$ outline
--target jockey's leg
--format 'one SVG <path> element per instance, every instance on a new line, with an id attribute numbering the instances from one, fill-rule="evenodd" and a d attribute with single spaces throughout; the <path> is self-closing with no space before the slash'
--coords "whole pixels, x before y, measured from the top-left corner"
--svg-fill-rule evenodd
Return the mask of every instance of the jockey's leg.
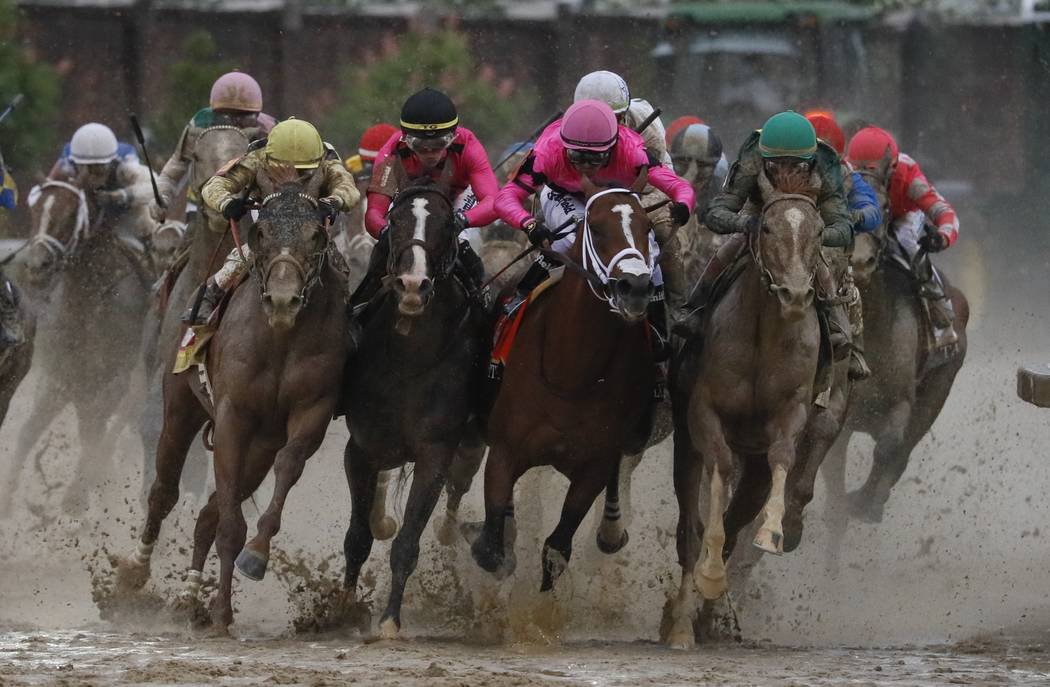
<path id="1" fill-rule="evenodd" d="M 871 376 L 871 370 L 866 361 L 864 353 L 863 333 L 864 329 L 863 320 L 863 310 L 860 291 L 853 282 L 852 268 L 848 264 L 843 277 L 842 288 L 847 300 L 845 306 L 847 311 L 852 343 L 848 377 L 856 382 Z"/>
<path id="2" fill-rule="evenodd" d="M 685 228 L 676 229 L 670 217 L 670 204 L 648 213 L 652 224 L 652 230 L 661 255 L 660 266 L 663 276 L 665 300 L 671 312 L 678 312 L 685 302 L 689 289 L 681 254 L 681 245 L 677 234 Z M 657 190 L 642 197 L 642 206 L 650 206 L 667 198 Z"/>
<path id="3" fill-rule="evenodd" d="M 851 342 L 851 329 L 844 304 L 831 302 L 837 298 L 837 289 L 834 278 L 829 267 L 823 260 L 819 260 L 815 276 L 817 291 L 816 303 L 822 310 L 828 320 L 832 356 L 835 361 L 841 361 L 849 355 Z"/>
<path id="4" fill-rule="evenodd" d="M 925 216 L 919 211 L 913 211 L 894 222 L 893 229 L 898 242 L 907 254 L 914 274 L 919 283 L 919 294 L 927 303 L 931 322 L 935 330 L 935 346 L 940 347 L 955 343 L 959 339 L 953 327 L 954 313 L 951 302 L 945 293 L 941 279 L 934 268 L 928 254 L 918 258 L 918 241 L 924 230 Z"/>
<path id="5" fill-rule="evenodd" d="M 473 298 L 482 300 L 481 287 L 485 279 L 485 271 L 483 262 L 475 250 L 474 245 L 480 246 L 480 234 L 478 228 L 472 227 L 462 230 L 459 235 L 458 254 L 455 269 L 457 275 L 468 290 Z M 453 210 L 467 212 L 478 204 L 478 200 L 470 187 L 462 191 L 453 202 Z"/>
<path id="6" fill-rule="evenodd" d="M 707 306 L 714 286 L 722 274 L 730 267 L 747 244 L 747 237 L 743 234 L 733 234 L 717 250 L 708 263 L 685 303 L 674 318 L 673 330 L 675 334 L 684 338 L 691 338 L 701 334 L 702 312 Z"/>
<path id="7" fill-rule="evenodd" d="M 366 303 L 379 291 L 387 265 L 390 250 L 389 231 L 382 231 L 371 252 L 367 271 L 365 276 L 351 296 L 349 303 L 351 309 L 358 305 Z"/>
<path id="8" fill-rule="evenodd" d="M 207 323 L 216 308 L 231 286 L 235 285 L 248 272 L 251 255 L 250 247 L 246 245 L 232 249 L 227 256 L 222 267 L 212 276 L 207 279 L 195 317 L 193 311 L 195 304 L 191 302 L 188 309 L 183 313 L 182 322 L 192 325 L 201 325 Z"/>
<path id="9" fill-rule="evenodd" d="M 571 218 L 578 221 L 584 217 L 585 211 L 584 204 L 574 196 L 562 194 L 545 187 L 540 194 L 540 211 L 547 226 L 553 230 L 561 226 Z M 533 290 L 549 278 L 551 269 L 557 267 L 541 256 L 538 256 L 519 282 L 512 298 L 505 306 L 505 312 L 510 313 L 514 312 Z M 573 231 L 552 243 L 551 249 L 559 253 L 566 254 L 575 241 L 575 232 Z"/>

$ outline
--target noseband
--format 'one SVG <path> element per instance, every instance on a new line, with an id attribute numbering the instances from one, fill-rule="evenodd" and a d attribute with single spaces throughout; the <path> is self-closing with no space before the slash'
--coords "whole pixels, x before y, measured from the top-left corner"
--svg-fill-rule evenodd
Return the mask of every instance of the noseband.
<path id="1" fill-rule="evenodd" d="M 759 270 L 762 283 L 765 288 L 771 295 L 784 287 L 776 282 L 774 277 L 764 263 L 761 252 L 761 225 L 758 230 L 748 236 L 748 245 L 752 258 Z M 763 223 L 767 211 L 774 205 L 785 200 L 802 200 L 816 210 L 817 206 L 816 201 L 808 195 L 791 193 L 778 194 L 765 203 L 761 211 L 761 216 Z M 812 285 L 815 279 L 816 271 L 815 266 L 810 275 L 810 284 Z"/>
<path id="2" fill-rule="evenodd" d="M 300 299 L 302 309 L 307 306 L 310 293 L 319 282 L 331 240 L 328 224 L 319 224 L 318 228 L 323 232 L 326 239 L 321 249 L 308 256 L 305 267 L 301 261 L 291 254 L 289 248 L 282 248 L 279 253 L 268 261 L 260 271 L 258 263 L 253 254 L 252 261 L 252 272 L 256 274 L 259 282 L 260 291 L 263 298 L 268 297 L 267 285 L 271 274 L 278 265 L 286 264 L 291 266 L 303 285 L 297 295 Z M 305 193 L 296 193 L 298 197 L 309 202 L 312 208 L 316 209 L 318 205 L 318 200 Z M 278 193 L 272 193 L 261 200 L 260 206 L 264 208 L 269 201 L 284 194 Z"/>
<path id="3" fill-rule="evenodd" d="M 619 278 L 611 276 L 614 270 L 623 263 L 639 263 L 630 265 L 639 273 L 644 273 L 651 276 L 654 269 L 654 263 L 652 255 L 647 258 L 633 243 L 633 238 L 628 237 L 629 245 L 615 254 L 608 262 L 603 261 L 595 246 L 589 218 L 590 208 L 594 201 L 602 196 L 614 193 L 628 194 L 637 199 L 638 195 L 626 188 L 609 188 L 592 195 L 587 201 L 584 212 L 584 219 L 581 239 L 582 243 L 582 268 L 587 277 L 596 277 L 601 293 L 596 289 L 595 280 L 591 278 L 586 279 L 593 295 L 601 301 L 606 302 L 615 312 L 614 295 Z M 648 241 L 648 231 L 644 240 Z"/>
<path id="4" fill-rule="evenodd" d="M 435 281 L 448 277 L 453 271 L 458 251 L 458 237 L 456 232 L 452 230 L 452 226 L 454 216 L 452 203 L 446 194 L 438 189 L 424 186 L 410 187 L 398 192 L 392 202 L 388 215 L 396 208 L 406 203 L 408 199 L 426 193 L 439 197 L 447 207 L 448 217 L 443 227 L 449 230 L 449 245 L 443 253 L 443 259 L 436 267 L 436 271 L 432 278 Z M 415 247 L 419 247 L 427 254 L 427 245 L 425 235 L 423 239 L 413 238 L 403 241 L 396 247 L 391 243 L 388 259 L 387 270 L 388 278 L 393 279 L 397 277 L 397 268 L 404 253 Z"/>
<path id="5" fill-rule="evenodd" d="M 47 223 L 42 221 L 38 231 L 32 238 L 30 245 L 42 245 L 53 259 L 58 262 L 66 258 L 74 252 L 81 241 L 87 240 L 92 232 L 89 216 L 89 210 L 85 192 L 79 187 L 67 182 L 56 180 L 50 180 L 32 188 L 27 199 L 29 207 L 34 207 L 40 200 L 45 189 L 52 188 L 60 189 L 75 195 L 78 202 L 77 212 L 73 231 L 68 243 L 64 243 L 49 233 Z"/>

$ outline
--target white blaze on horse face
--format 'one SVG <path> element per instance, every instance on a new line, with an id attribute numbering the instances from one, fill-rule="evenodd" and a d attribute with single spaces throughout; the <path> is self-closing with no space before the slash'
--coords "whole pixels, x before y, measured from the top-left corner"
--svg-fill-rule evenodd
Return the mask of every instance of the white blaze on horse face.
<path id="1" fill-rule="evenodd" d="M 44 204 L 41 212 L 39 229 L 38 234 L 45 235 L 49 233 L 48 230 L 50 226 L 51 218 L 51 214 L 55 199 L 53 195 L 48 195 L 44 202 Z"/>
<path id="2" fill-rule="evenodd" d="M 803 212 L 798 208 L 789 208 L 785 213 L 785 219 L 789 224 L 793 232 L 797 233 L 800 229 L 805 216 Z"/>
<path id="3" fill-rule="evenodd" d="M 631 228 L 631 220 L 633 213 L 633 207 L 628 204 L 619 204 L 611 208 L 612 212 L 620 214 L 621 218 L 621 224 L 624 235 L 629 247 L 633 249 L 638 249 Z M 650 270 L 648 266 L 644 261 L 637 258 L 625 258 L 617 264 L 621 272 L 637 276 L 650 274 Z"/>
<path id="4" fill-rule="evenodd" d="M 424 198 L 414 198 L 412 205 L 412 213 L 416 220 L 413 238 L 418 241 L 424 241 L 426 234 L 426 222 L 430 215 L 426 208 L 428 201 Z M 424 278 L 426 277 L 426 254 L 424 249 L 420 246 L 413 246 L 412 249 L 413 260 L 409 275 Z"/>

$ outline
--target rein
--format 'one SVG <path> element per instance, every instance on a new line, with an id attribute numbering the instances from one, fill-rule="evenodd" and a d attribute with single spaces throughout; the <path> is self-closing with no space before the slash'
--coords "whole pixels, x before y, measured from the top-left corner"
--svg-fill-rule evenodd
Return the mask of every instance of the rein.
<path id="1" fill-rule="evenodd" d="M 761 255 L 761 228 L 748 236 L 748 248 L 753 260 L 758 268 L 763 285 L 771 295 L 783 287 L 776 282 L 771 272 L 765 265 Z M 763 205 L 760 216 L 764 217 L 769 208 L 778 203 L 785 200 L 802 200 L 817 210 L 816 201 L 808 195 L 791 193 L 777 194 Z M 815 280 L 816 270 L 814 269 L 810 275 L 810 284 Z"/>
<path id="2" fill-rule="evenodd" d="M 301 281 L 302 286 L 297 295 L 301 301 L 301 308 L 306 308 L 314 287 L 320 283 L 327 253 L 332 243 L 330 226 L 327 220 L 318 227 L 324 232 L 325 242 L 321 249 L 309 256 L 306 261 L 306 266 L 285 248 L 279 253 L 268 261 L 264 267 L 260 268 L 259 263 L 253 254 L 251 262 L 251 270 L 258 280 L 261 295 L 264 299 L 268 293 L 266 289 L 270 274 L 279 264 L 287 264 L 291 266 Z M 238 229 L 235 221 L 230 220 L 230 227 L 237 249 L 243 260 L 247 261 L 244 255 Z M 312 207 L 317 208 L 317 200 L 307 194 L 297 193 L 299 198 L 309 201 Z M 274 193 L 264 197 L 258 206 L 263 207 L 272 199 L 281 195 L 280 193 Z"/>

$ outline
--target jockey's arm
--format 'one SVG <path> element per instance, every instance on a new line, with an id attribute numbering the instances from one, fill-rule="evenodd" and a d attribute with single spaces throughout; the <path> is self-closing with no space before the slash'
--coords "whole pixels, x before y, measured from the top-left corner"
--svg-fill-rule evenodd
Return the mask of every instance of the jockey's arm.
<path id="1" fill-rule="evenodd" d="M 830 148 L 820 147 L 817 152 L 817 169 L 820 173 L 822 182 L 818 200 L 818 209 L 824 222 L 822 245 L 826 247 L 849 247 L 853 240 L 853 232 L 843 179 L 842 166 L 837 156 Z"/>
<path id="2" fill-rule="evenodd" d="M 902 161 L 910 162 L 909 167 L 899 163 L 898 169 L 906 169 L 909 174 L 905 191 L 907 195 L 908 202 L 925 214 L 929 221 L 945 239 L 949 247 L 953 245 L 957 239 L 959 226 L 958 218 L 954 209 L 927 179 L 916 163 L 905 155 L 901 154 Z"/>
<path id="3" fill-rule="evenodd" d="M 723 189 L 710 201 L 706 215 L 703 219 L 705 225 L 714 233 L 721 234 L 746 233 L 751 217 L 739 214 L 758 186 L 758 171 L 760 167 L 760 159 L 752 160 L 742 157 L 731 168 Z"/>
<path id="4" fill-rule="evenodd" d="M 669 197 L 672 201 L 686 205 L 691 213 L 695 209 L 696 199 L 695 191 L 691 184 L 678 176 L 669 168 L 661 164 L 654 164 L 649 167 L 648 174 L 649 184 Z"/>
<path id="5" fill-rule="evenodd" d="M 499 185 L 484 148 L 475 137 L 465 148 L 461 159 L 467 168 L 470 186 L 479 203 L 465 213 L 469 227 L 478 227 L 485 226 L 494 222 L 498 216 L 495 209 L 495 199 L 499 191 Z"/>
<path id="6" fill-rule="evenodd" d="M 134 208 L 148 205 L 153 198 L 152 186 L 148 169 L 143 164 L 136 162 L 124 162 L 118 166 L 116 176 L 118 183 L 128 194 L 128 205 Z"/>
<path id="7" fill-rule="evenodd" d="M 662 165 L 673 170 L 673 162 L 667 149 L 665 128 L 661 119 L 657 117 L 645 129 L 640 132 L 645 144 L 646 151 Z M 647 100 L 636 98 L 631 100 L 627 114 L 626 122 L 631 129 L 635 129 L 649 117 L 654 112 L 654 108 Z"/>
<path id="8" fill-rule="evenodd" d="M 342 203 L 342 211 L 348 211 L 360 203 L 361 196 L 353 177 L 339 159 L 326 159 L 321 162 L 320 171 L 324 177 L 322 197 L 328 196 L 338 198 Z"/>
<path id="9" fill-rule="evenodd" d="M 185 181 L 191 160 L 188 140 L 190 127 L 185 126 L 175 150 L 165 164 L 160 174 L 157 178 L 157 186 L 165 205 L 170 205 Z"/>
<path id="10" fill-rule="evenodd" d="M 252 185 L 255 181 L 257 171 L 262 159 L 261 153 L 250 153 L 233 163 L 229 164 L 205 182 L 201 191 L 201 197 L 207 207 L 216 212 L 221 213 L 226 204 Z"/>
<path id="11" fill-rule="evenodd" d="M 858 172 L 850 172 L 851 185 L 849 185 L 848 202 L 854 233 L 865 233 L 873 231 L 882 224 L 882 214 L 876 193 Z"/>
<path id="12" fill-rule="evenodd" d="M 524 206 L 525 200 L 546 182 L 546 176 L 541 172 L 535 170 L 535 153 L 530 153 L 515 173 L 499 191 L 494 202 L 494 208 L 497 215 L 509 226 L 522 229 L 525 222 L 533 217 Z"/>

